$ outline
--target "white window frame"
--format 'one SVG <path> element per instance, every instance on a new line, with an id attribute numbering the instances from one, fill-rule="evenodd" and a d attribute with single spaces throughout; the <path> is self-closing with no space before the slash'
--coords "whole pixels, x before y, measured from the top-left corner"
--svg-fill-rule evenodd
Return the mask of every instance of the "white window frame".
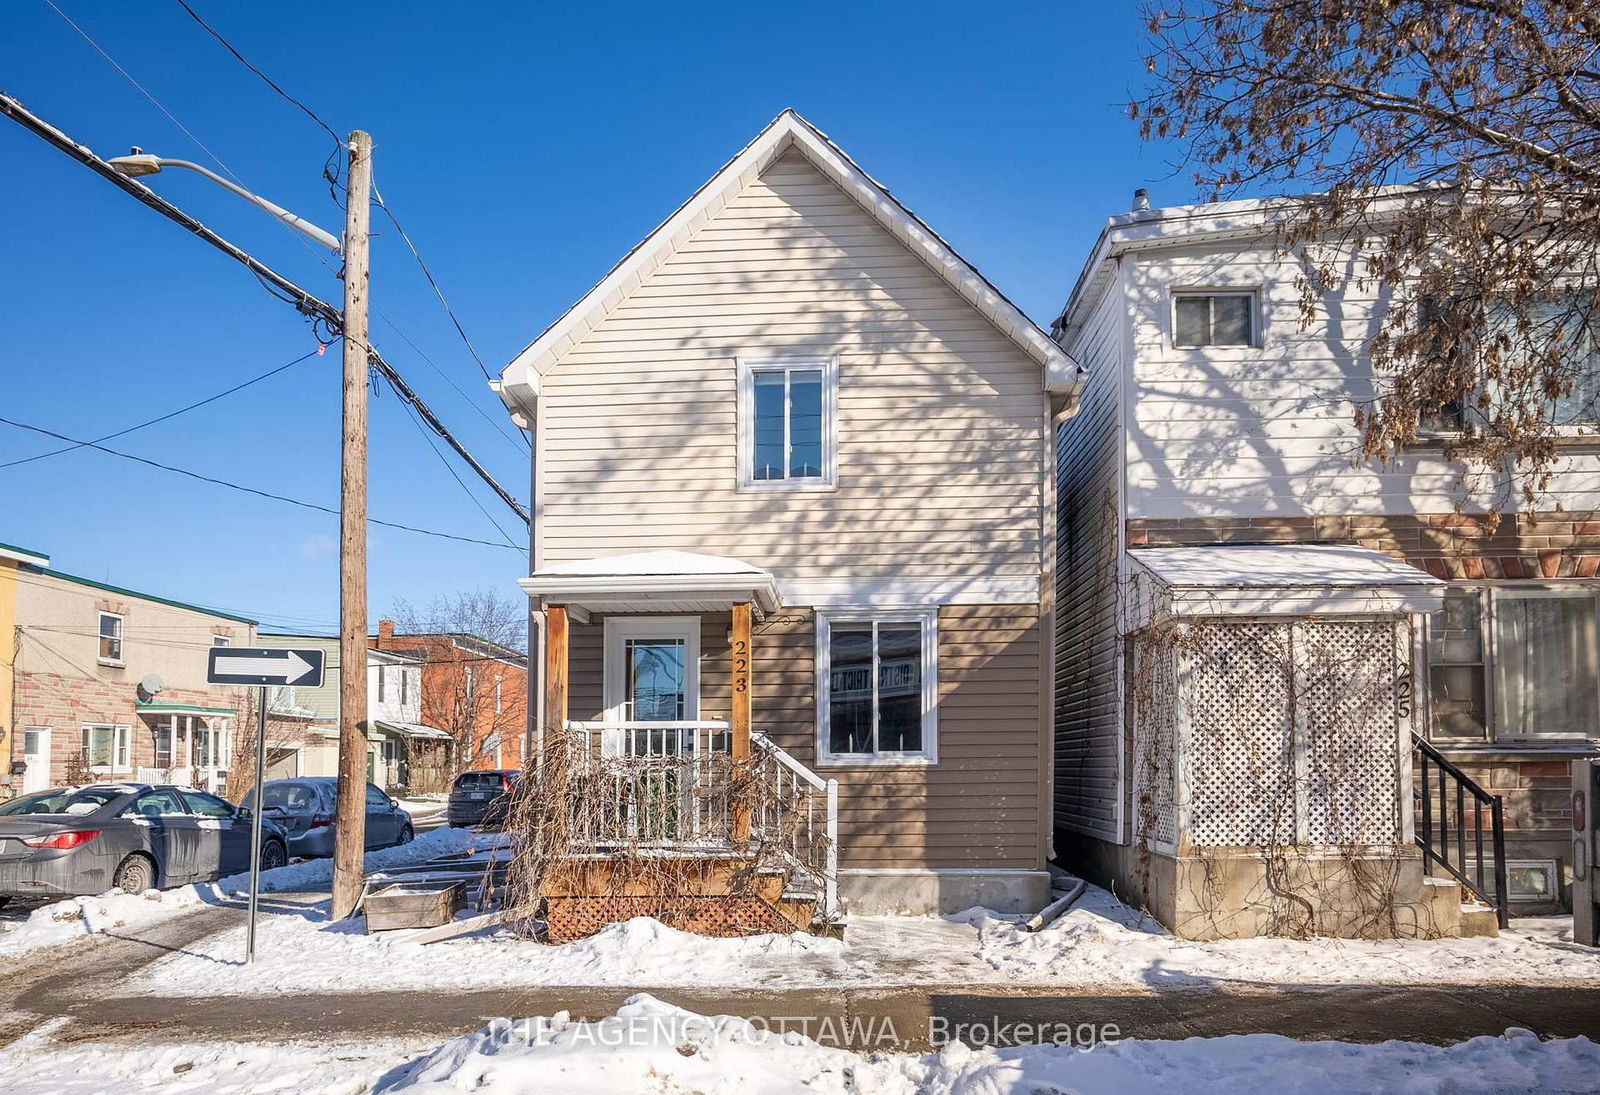
<path id="1" fill-rule="evenodd" d="M 119 667 L 125 666 L 125 614 L 101 610 L 97 614 L 96 649 L 97 659 L 100 665 Z M 100 653 L 100 645 L 105 636 L 102 632 L 103 624 L 106 618 L 116 619 L 117 623 L 115 640 L 116 646 L 116 654 L 109 656 Z"/>
<path id="2" fill-rule="evenodd" d="M 899 609 L 863 606 L 842 606 L 815 610 L 817 756 L 818 767 L 860 767 L 929 766 L 938 763 L 938 610 L 937 606 L 918 606 Z M 871 754 L 837 754 L 831 751 L 831 632 L 834 625 L 844 623 L 917 624 L 921 632 L 922 677 L 921 688 L 923 749 L 917 751 L 882 751 Z M 877 651 L 875 647 L 873 678 L 876 686 Z"/>
<path id="3" fill-rule="evenodd" d="M 231 646 L 231 637 L 226 635 L 214 634 L 212 637 L 212 647 L 226 647 Z"/>
<path id="4" fill-rule="evenodd" d="M 191 739 L 198 752 L 194 766 L 219 773 L 225 773 L 231 770 L 231 749 L 232 727 L 228 720 L 201 719 L 198 728 L 191 720 L 190 727 Z M 205 764 L 208 759 L 217 760 L 218 764 Z M 208 751 L 215 753 L 212 757 L 207 758 Z M 206 744 L 213 746 L 209 751 Z"/>
<path id="5" fill-rule="evenodd" d="M 1454 736 L 1437 739 L 1448 744 L 1475 743 L 1521 745 L 1558 742 L 1583 742 L 1600 739 L 1600 704 L 1598 700 L 1594 736 L 1576 732 L 1558 732 L 1523 734 L 1504 731 L 1499 727 L 1500 701 L 1497 682 L 1497 665 L 1500 657 L 1498 635 L 1497 602 L 1503 599 L 1527 599 L 1557 597 L 1588 597 L 1595 601 L 1597 634 L 1600 634 L 1600 582 L 1567 579 L 1555 582 L 1543 581 L 1493 580 L 1448 583 L 1451 591 L 1471 591 L 1478 596 L 1484 675 L 1485 732 L 1483 738 Z M 1429 654 L 1426 695 L 1430 706 L 1429 728 L 1432 734 L 1432 615 L 1423 618 L 1427 632 L 1425 649 Z"/>
<path id="6" fill-rule="evenodd" d="M 1258 349 L 1263 345 L 1262 310 L 1258 288 L 1218 287 L 1184 287 L 1171 290 L 1169 296 L 1168 318 L 1170 343 L 1174 349 L 1188 351 L 1242 351 Z M 1250 303 L 1250 340 L 1245 344 L 1183 344 L 1178 341 L 1177 307 L 1180 299 L 1192 297 L 1247 297 Z"/>
<path id="7" fill-rule="evenodd" d="M 685 702 L 684 721 L 698 721 L 700 705 L 700 618 L 696 616 L 643 616 L 639 617 L 606 617 L 604 621 L 603 652 L 603 695 L 605 706 L 604 721 L 614 723 L 625 721 L 626 677 L 623 658 L 626 640 L 630 638 L 683 639 L 685 652 Z"/>
<path id="8" fill-rule="evenodd" d="M 831 491 L 837 489 L 837 428 L 838 362 L 835 356 L 737 357 L 737 454 L 738 490 L 745 491 Z M 757 480 L 754 475 L 755 375 L 762 372 L 787 372 L 797 370 L 820 370 L 822 374 L 822 477 L 789 478 L 788 473 L 788 447 L 786 443 L 784 478 Z M 786 407 L 785 428 L 787 436 L 789 415 Z"/>
<path id="9" fill-rule="evenodd" d="M 131 745 L 131 726 L 125 724 L 85 723 L 80 725 L 83 754 L 86 764 L 91 772 L 106 774 L 132 772 Z M 113 731 L 112 744 L 112 763 L 108 765 L 87 764 L 92 752 L 92 741 L 93 731 L 108 730 Z"/>

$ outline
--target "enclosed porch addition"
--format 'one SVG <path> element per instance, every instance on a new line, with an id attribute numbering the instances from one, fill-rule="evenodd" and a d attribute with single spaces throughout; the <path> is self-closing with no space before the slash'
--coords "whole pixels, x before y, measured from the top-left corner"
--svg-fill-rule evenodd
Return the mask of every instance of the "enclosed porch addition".
<path id="1" fill-rule="evenodd" d="M 838 789 L 765 736 L 752 722 L 753 624 L 779 608 L 777 581 L 769 572 L 734 559 L 665 551 L 557 565 L 521 582 L 545 618 L 543 694 L 533 793 L 525 797 L 525 816 L 512 822 L 526 831 L 549 936 L 572 939 L 633 916 L 648 915 L 685 929 L 714 935 L 829 930 L 839 919 L 837 843 Z"/>
<path id="2" fill-rule="evenodd" d="M 1142 860 L 1131 880 L 1145 902 L 1179 935 L 1202 938 L 1281 934 L 1376 936 L 1461 934 L 1464 924 L 1462 877 L 1428 868 L 1439 856 L 1416 828 L 1412 762 L 1422 615 L 1439 608 L 1443 583 L 1415 568 L 1368 549 L 1345 545 L 1244 545 L 1130 549 L 1127 674 L 1130 770 L 1125 781 L 1131 835 Z"/>

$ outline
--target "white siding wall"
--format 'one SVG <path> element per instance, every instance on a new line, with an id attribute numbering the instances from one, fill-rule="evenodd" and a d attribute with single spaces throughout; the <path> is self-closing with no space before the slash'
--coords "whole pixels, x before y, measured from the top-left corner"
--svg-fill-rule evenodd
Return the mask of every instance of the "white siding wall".
<path id="1" fill-rule="evenodd" d="M 1123 264 L 1129 283 L 1134 346 L 1130 425 L 1126 442 L 1128 518 L 1444 513 L 1463 498 L 1473 510 L 1493 496 L 1488 489 L 1462 489 L 1457 468 L 1435 453 L 1419 451 L 1385 468 L 1359 456 L 1360 438 L 1352 417 L 1357 406 L 1377 393 L 1363 350 L 1385 297 L 1380 287 L 1351 288 L 1321 306 L 1313 324 L 1302 330 L 1294 262 L 1274 257 L 1268 244 L 1225 244 L 1128 255 Z M 1170 293 L 1177 288 L 1219 287 L 1260 291 L 1262 344 L 1251 348 L 1175 349 L 1170 336 Z M 1588 454 L 1569 461 L 1553 483 L 1558 497 L 1569 509 L 1600 506 L 1600 460 Z"/>
<path id="2" fill-rule="evenodd" d="M 770 568 L 782 578 L 1001 577 L 1038 579 L 1041 563 L 1041 445 L 1045 414 L 1040 368 L 797 152 L 792 151 L 748 184 L 571 350 L 543 380 L 543 564 L 628 551 L 672 548 L 735 556 Z M 827 494 L 736 490 L 736 356 L 836 353 L 840 360 L 838 490 Z"/>
<path id="3" fill-rule="evenodd" d="M 1058 514 L 1056 640 L 1054 680 L 1055 825 L 1109 839 L 1120 839 L 1120 649 L 1117 614 L 1119 561 L 1122 539 L 1120 507 L 1122 399 L 1127 337 L 1125 286 L 1120 276 L 1113 276 L 1081 326 L 1064 332 L 1063 345 L 1088 372 L 1078 413 L 1060 428 L 1057 451 Z"/>

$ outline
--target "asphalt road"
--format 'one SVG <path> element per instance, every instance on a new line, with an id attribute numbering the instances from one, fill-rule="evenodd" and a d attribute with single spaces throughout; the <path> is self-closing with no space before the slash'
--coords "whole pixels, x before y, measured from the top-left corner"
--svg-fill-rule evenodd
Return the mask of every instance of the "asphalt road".
<path id="1" fill-rule="evenodd" d="M 983 1029 L 990 1037 L 1035 1042 L 1065 1028 L 1080 1032 L 1115 1026 L 1117 1037 L 1172 1038 L 1273 1032 L 1296 1038 L 1369 1042 L 1398 1039 L 1442 1044 L 1522 1026 L 1546 1037 L 1586 1036 L 1600 1041 L 1600 988 L 1461 987 L 1381 987 L 1240 991 L 1188 989 L 1144 993 L 1018 992 L 999 984 L 960 991 L 886 990 L 722 991 L 659 989 L 652 994 L 700 1013 L 740 1014 L 850 1048 L 920 1050 L 944 1038 Z M 305 994 L 271 999 L 243 996 L 169 998 L 125 995 L 118 984 L 145 965 L 242 922 L 241 908 L 226 906 L 200 910 L 126 935 L 101 937 L 0 962 L 0 1045 L 53 1017 L 74 1020 L 57 1037 L 72 1040 L 152 1039 L 240 1040 L 430 1034 L 446 1037 L 474 1029 L 493 1017 L 515 1018 L 567 1010 L 580 1018 L 604 1018 L 637 989 L 551 988 Z"/>

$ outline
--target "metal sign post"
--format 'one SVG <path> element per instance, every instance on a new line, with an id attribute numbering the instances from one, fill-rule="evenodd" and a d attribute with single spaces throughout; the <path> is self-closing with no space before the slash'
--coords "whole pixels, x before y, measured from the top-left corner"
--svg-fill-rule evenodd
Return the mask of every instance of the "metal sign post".
<path id="1" fill-rule="evenodd" d="M 261 860 L 265 751 L 269 688 L 263 685 L 259 690 L 258 721 L 256 740 L 255 784 L 252 815 L 250 885 L 249 889 L 246 964 L 253 962 L 255 947 Z"/>
<path id="2" fill-rule="evenodd" d="M 319 687 L 323 683 L 325 655 L 322 649 L 247 648 L 215 647 L 208 652 L 207 683 L 240 686 L 256 686 L 259 690 L 256 743 L 255 786 L 251 819 L 251 853 L 246 964 L 254 958 L 262 840 L 266 732 L 270 688 L 293 686 Z"/>

